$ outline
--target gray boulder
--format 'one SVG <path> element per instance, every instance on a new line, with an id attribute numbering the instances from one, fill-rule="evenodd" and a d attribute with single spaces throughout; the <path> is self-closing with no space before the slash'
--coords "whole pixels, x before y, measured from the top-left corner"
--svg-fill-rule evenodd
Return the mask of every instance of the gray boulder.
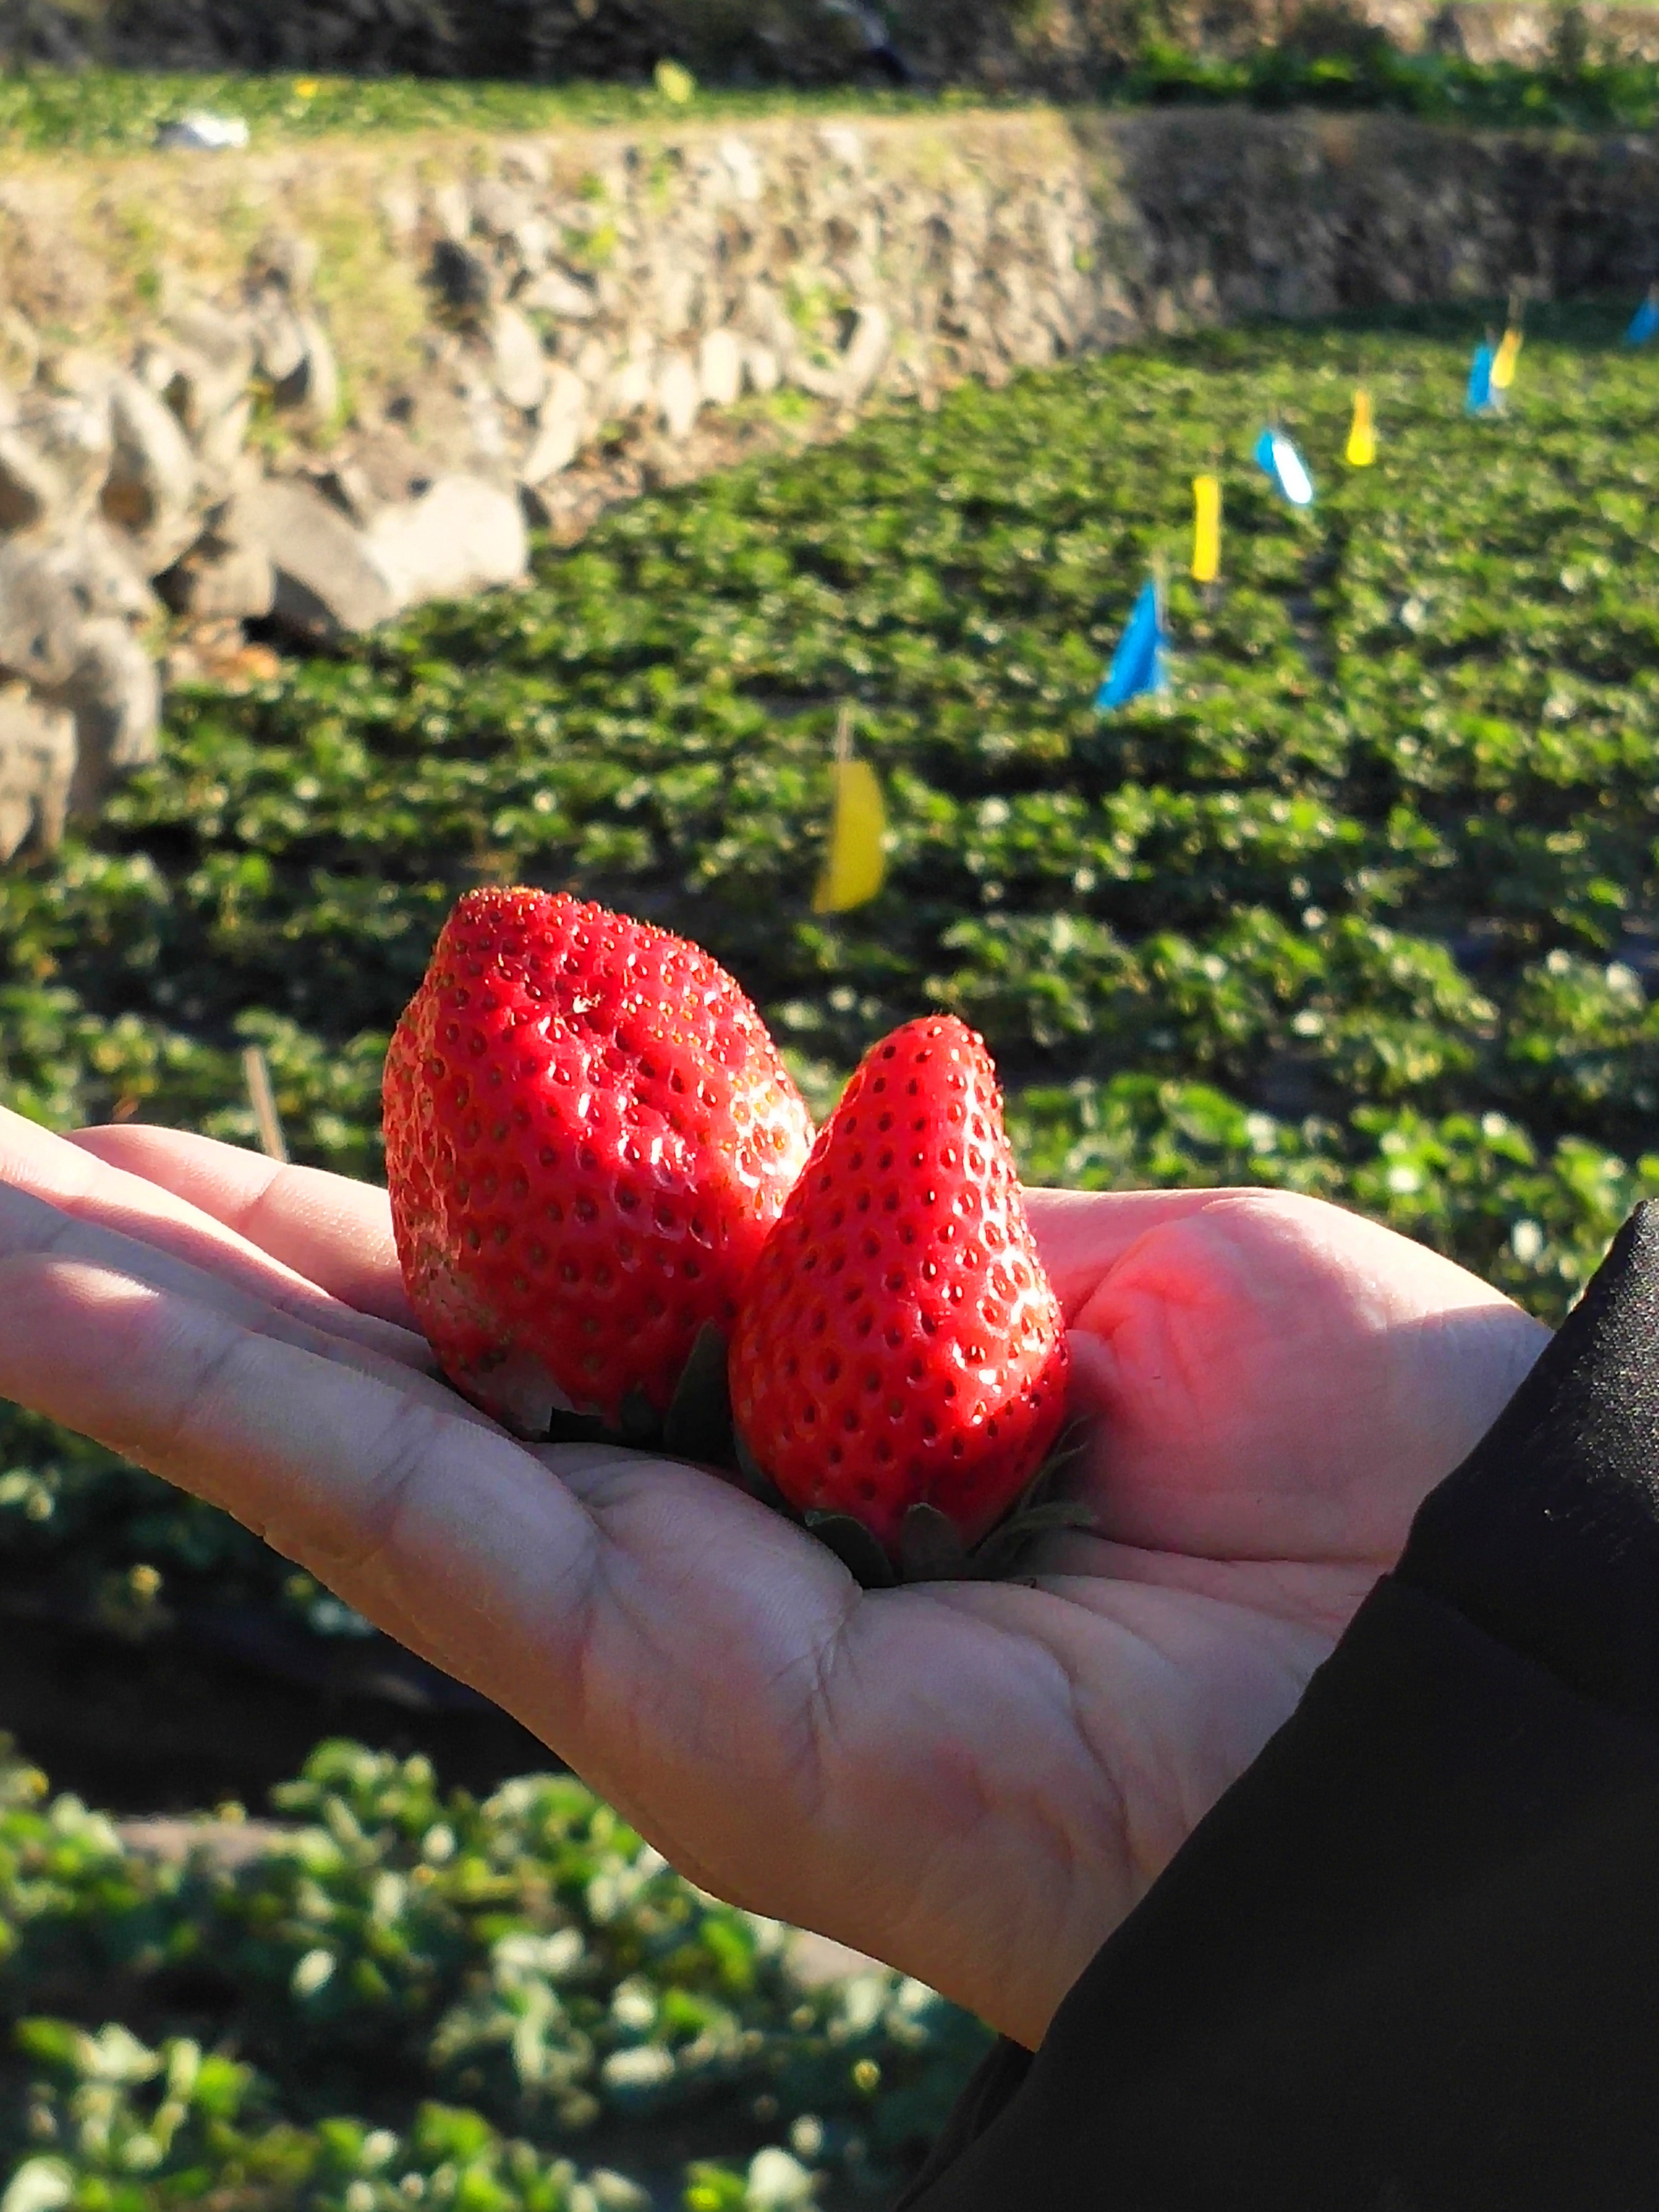
<path id="1" fill-rule="evenodd" d="M 123 374 L 112 380 L 109 398 L 112 450 L 100 498 L 105 518 L 129 537 L 137 562 L 146 576 L 155 576 L 170 566 L 193 539 L 198 527 L 192 507 L 197 486 L 197 465 L 175 414 L 137 377 Z"/>
<path id="2" fill-rule="evenodd" d="M 45 706 L 14 688 L 0 694 L 0 865 L 10 860 L 33 835 L 37 844 L 49 852 L 61 842 L 76 768 L 76 726 L 70 714 Z"/>
<path id="3" fill-rule="evenodd" d="M 255 358 L 253 342 L 242 319 L 202 305 L 178 313 L 169 323 L 163 344 L 147 352 L 142 372 L 145 379 L 169 404 L 192 440 L 199 441 L 212 425 L 244 403 Z"/>
<path id="4" fill-rule="evenodd" d="M 668 357 L 659 379 L 656 396 L 659 416 L 668 435 L 676 440 L 686 439 L 695 424 L 702 403 L 702 389 L 697 371 L 685 356 L 677 354 Z"/>
<path id="5" fill-rule="evenodd" d="M 374 558 L 404 606 L 520 581 L 528 569 L 528 544 L 521 508 L 514 493 L 477 477 L 453 473 L 439 477 L 417 501 L 380 511 L 365 535 Z"/>
<path id="6" fill-rule="evenodd" d="M 489 334 L 495 390 L 509 404 L 527 413 L 538 407 L 549 386 L 549 366 L 535 330 L 514 307 L 498 307 L 491 321 Z"/>
<path id="7" fill-rule="evenodd" d="M 15 539 L 0 542 L 0 672 L 46 689 L 68 682 L 76 661 L 83 611 L 55 555 L 59 549 Z"/>
<path id="8" fill-rule="evenodd" d="M 579 451 L 588 416 L 589 394 L 584 380 L 565 364 L 550 364 L 549 387 L 539 410 L 536 434 L 518 472 L 520 483 L 532 489 L 567 466 Z"/>
<path id="9" fill-rule="evenodd" d="M 338 410 L 341 392 L 338 368 L 331 342 L 315 315 L 275 294 L 267 295 L 256 315 L 254 325 L 259 368 L 272 386 L 273 401 L 279 408 L 301 410 L 319 427 L 330 423 Z"/>
<path id="10" fill-rule="evenodd" d="M 307 641 L 325 641 L 370 629 L 396 615 L 404 601 L 366 538 L 337 507 L 308 485 L 286 480 L 260 482 L 238 498 L 221 529 L 228 543 L 263 550 L 275 574 L 270 614 L 287 631 Z"/>
<path id="11" fill-rule="evenodd" d="M 13 532 L 50 525 L 66 527 L 93 512 L 109 468 L 112 443 L 110 408 L 106 394 L 27 398 L 0 430 L 0 531 Z"/>
<path id="12" fill-rule="evenodd" d="M 549 267 L 533 278 L 516 296 L 516 304 L 526 312 L 544 313 L 562 320 L 591 320 L 599 312 L 598 291 L 592 283 L 577 277 L 560 267 Z"/>
<path id="13" fill-rule="evenodd" d="M 267 548 L 258 544 L 234 544 L 210 535 L 199 542 L 184 559 L 159 580 L 159 588 L 168 606 L 185 619 L 197 623 L 259 618 L 271 614 L 276 597 L 276 573 Z"/>
<path id="14" fill-rule="evenodd" d="M 32 543 L 18 550 L 23 557 L 33 559 L 44 573 L 62 580 L 82 617 L 114 616 L 133 625 L 149 622 L 161 612 L 161 603 L 149 586 L 128 537 L 94 517 L 63 538 Z"/>
<path id="15" fill-rule="evenodd" d="M 49 695 L 47 702 L 73 717 L 77 758 L 70 800 L 70 811 L 79 817 L 93 814 L 113 775 L 149 764 L 156 757 L 161 714 L 160 680 L 152 659 L 128 625 L 115 617 L 86 622 L 80 631 L 76 663 L 66 683 Z"/>

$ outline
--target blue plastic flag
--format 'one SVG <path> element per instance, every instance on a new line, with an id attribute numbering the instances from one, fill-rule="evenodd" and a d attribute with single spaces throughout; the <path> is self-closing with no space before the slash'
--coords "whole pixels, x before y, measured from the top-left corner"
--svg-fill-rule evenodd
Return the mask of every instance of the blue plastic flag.
<path id="1" fill-rule="evenodd" d="M 1098 712 L 1112 712 L 1141 694 L 1163 692 L 1168 688 L 1167 639 L 1160 595 L 1155 580 L 1149 579 L 1139 596 L 1094 702 Z"/>
<path id="2" fill-rule="evenodd" d="M 1659 332 L 1659 299 L 1656 298 L 1655 291 L 1650 289 L 1638 307 L 1625 333 L 1625 343 L 1634 346 L 1643 345 Z"/>
<path id="3" fill-rule="evenodd" d="M 1496 356 L 1493 346 L 1487 342 L 1477 346 L 1471 365 L 1466 396 L 1466 411 L 1472 415 L 1495 413 L 1501 409 L 1501 396 L 1493 386 L 1492 373 Z"/>
<path id="4" fill-rule="evenodd" d="M 1314 489 L 1307 467 L 1293 443 L 1283 433 L 1270 428 L 1262 430 L 1254 450 L 1254 458 L 1273 482 L 1275 488 L 1290 504 L 1300 507 L 1310 507 L 1314 501 Z"/>

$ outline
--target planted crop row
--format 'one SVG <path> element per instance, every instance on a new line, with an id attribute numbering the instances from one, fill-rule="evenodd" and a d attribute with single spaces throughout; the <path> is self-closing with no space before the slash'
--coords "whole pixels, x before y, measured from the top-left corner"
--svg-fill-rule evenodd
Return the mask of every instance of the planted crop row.
<path id="1" fill-rule="evenodd" d="M 543 555 L 531 590 L 424 616 L 239 700 L 203 691 L 175 698 L 165 762 L 118 794 L 96 833 L 0 881 L 0 1096 L 52 1124 L 135 1114 L 252 1140 L 239 1048 L 262 1042 L 297 1156 L 360 1175 L 378 1172 L 378 1075 L 385 1039 L 455 892 L 485 877 L 575 886 L 705 941 L 753 991 L 820 1098 L 882 1029 L 937 1004 L 982 1028 L 1003 1066 L 1028 1174 L 1080 1183 L 1258 1180 L 1347 1199 L 1460 1256 L 1549 1315 L 1562 1310 L 1633 1198 L 1659 1185 L 1650 1145 L 1659 1077 L 1654 842 L 1659 805 L 1658 365 L 1617 347 L 1620 316 L 1576 309 L 1535 321 L 1507 420 L 1466 421 L 1458 404 L 1472 318 L 1231 334 L 1081 365 L 869 422 L 838 447 L 743 471 L 615 514 L 574 553 Z M 284 1586 L 251 1539 L 37 1425 L 14 1419 L 0 1470 L 0 1543 L 106 1598 L 137 1563 L 216 1600 Z M 888 791 L 893 853 L 883 896 L 834 923 L 809 911 L 823 842 L 831 730 L 842 700 Z M 1169 560 L 1177 656 L 1173 697 L 1103 720 L 1090 704 L 1101 665 L 1151 559 Z M 1226 488 L 1223 586 L 1206 594 L 1182 580 L 1193 472 L 1218 457 Z M 1311 516 L 1279 503 L 1248 456 L 1267 418 L 1296 433 L 1319 479 Z M 1362 368 L 1382 432 L 1378 465 L 1346 472 L 1336 458 Z"/>
<path id="2" fill-rule="evenodd" d="M 424 1759 L 398 1761 L 337 1741 L 318 1747 L 301 1778 L 276 1794 L 287 1826 L 237 1865 L 203 1848 L 161 1862 L 13 1758 L 0 1763 L 0 2009 L 16 2055 L 0 2060 L 0 2158 L 34 2158 L 73 2177 L 76 2205 L 143 2212 L 231 2188 L 231 2203 L 273 2201 L 360 2212 L 424 2202 L 484 2212 L 628 2212 L 648 2201 L 617 2166 L 657 2135 L 669 2137 L 656 2165 L 692 2165 L 685 2201 L 697 2212 L 738 2212 L 756 2155 L 780 2187 L 817 2167 L 851 2186 L 889 2186 L 925 2147 L 987 2034 L 933 1995 L 884 1969 L 807 1990 L 787 1969 L 783 1929 L 702 1897 L 575 1781 L 552 1775 L 514 1780 L 483 1802 L 440 1790 Z"/>
<path id="3" fill-rule="evenodd" d="M 201 690 L 174 700 L 164 762 L 119 793 L 96 832 L 0 879 L 0 1097 L 53 1125 L 131 1114 L 252 1141 L 239 1048 L 263 1042 L 297 1157 L 374 1176 L 383 1043 L 455 892 L 483 878 L 573 886 L 706 942 L 754 993 L 819 1101 L 883 1029 L 933 1004 L 958 1009 L 990 1038 L 1028 1176 L 1090 1185 L 1265 1181 L 1358 1204 L 1559 1314 L 1636 1195 L 1658 1191 L 1659 1017 L 1650 1002 L 1659 932 L 1659 364 L 1618 347 L 1624 304 L 1539 318 L 1504 421 L 1460 413 L 1472 317 L 1231 333 L 1079 366 L 866 423 L 843 444 L 637 504 L 539 566 L 529 591 L 422 617 L 238 700 Z M 685 2185 L 700 2212 L 742 2202 L 744 2161 L 764 2148 L 854 2173 L 896 2170 L 934 2124 L 975 2039 L 960 2019 L 885 1978 L 848 2014 L 790 1990 L 766 1932 L 678 1885 L 573 1783 L 518 1784 L 486 1807 L 438 1799 L 426 1773 L 327 1751 L 285 1805 L 307 1833 L 236 1875 L 149 1867 L 74 1807 L 35 1808 L 15 1776 L 0 1841 L 7 2008 L 78 2025 L 28 2030 L 5 2124 L 93 2205 L 141 2211 L 221 2185 L 370 2212 L 397 2201 L 560 2209 L 611 2203 L 560 2160 L 603 2165 L 613 2125 L 698 2126 L 716 2162 Z M 337 1632 L 343 1610 L 227 1521 L 42 1424 L 13 1414 L 0 1431 L 0 1572 L 143 1636 L 177 1603 L 267 1604 Z M 812 916 L 835 725 L 843 701 L 888 793 L 893 850 L 882 896 L 834 922 Z M 1152 560 L 1170 564 L 1175 690 L 1106 720 L 1090 704 L 1102 665 Z M 1225 488 L 1223 585 L 1206 594 L 1182 580 L 1193 473 L 1218 461 Z M 1320 497 L 1306 517 L 1279 504 L 1248 458 L 1264 420 L 1286 426 L 1313 463 Z M 1382 436 L 1377 467 L 1346 473 L 1337 459 L 1362 370 Z"/>
<path id="4" fill-rule="evenodd" d="M 1659 1077 L 1654 837 L 1659 810 L 1658 365 L 1617 347 L 1618 318 L 1582 309 L 1536 322 L 1507 420 L 1468 422 L 1458 406 L 1471 319 L 1235 333 L 1082 365 L 871 422 L 836 448 L 749 470 L 613 514 L 576 552 L 544 555 L 531 590 L 422 617 L 239 700 L 203 691 L 175 698 L 165 762 L 119 793 L 96 833 L 0 881 L 0 1096 L 49 1123 L 136 1114 L 251 1141 L 239 1048 L 262 1042 L 297 1156 L 362 1175 L 377 1173 L 380 1057 L 451 898 L 481 878 L 574 886 L 696 936 L 736 969 L 823 1098 L 874 1035 L 933 1004 L 953 1007 L 986 1032 L 1004 1071 L 1028 1174 L 1077 1182 L 1265 1180 L 1357 1202 L 1559 1313 L 1634 1197 L 1659 1185 L 1650 1145 Z M 255 1546 L 197 1508 L 172 1510 L 100 1455 L 17 1422 L 0 1474 L 3 1540 L 83 1580 L 148 1560 L 168 1582 L 229 1593 L 274 1580 Z M 893 833 L 889 884 L 873 905 L 833 922 L 812 917 L 834 720 L 843 700 L 887 789 Z M 1103 720 L 1090 705 L 1099 669 L 1152 558 L 1172 564 L 1174 696 Z M 1193 472 L 1219 456 L 1225 490 L 1223 585 L 1206 594 L 1182 580 Z M 1266 418 L 1295 432 L 1319 479 L 1311 516 L 1285 507 L 1248 458 Z M 1383 439 L 1375 469 L 1339 465 L 1353 378 L 1364 368 Z"/>
<path id="5" fill-rule="evenodd" d="M 699 86 L 683 70 L 669 76 L 670 90 L 628 82 L 543 83 L 510 78 L 523 58 L 502 52 L 499 82 L 377 75 L 173 74 L 132 70 L 28 69 L 0 81 L 0 143 L 14 149 L 146 150 L 161 126 L 202 106 L 245 118 L 256 144 L 329 135 L 441 130 L 519 131 L 592 125 L 647 125 L 685 119 L 843 112 L 907 114 L 998 100 L 971 83 L 927 94 L 861 86 L 813 91 L 786 87 Z M 1566 9 L 1556 52 L 1544 67 L 1481 63 L 1434 51 L 1403 53 L 1381 34 L 1330 22 L 1231 59 L 1200 57 L 1153 39 L 1132 55 L 1100 58 L 1091 92 L 1110 106 L 1243 105 L 1269 111 L 1305 108 L 1389 112 L 1480 128 L 1647 130 L 1659 118 L 1659 68 L 1649 61 L 1595 58 L 1572 10 Z M 728 27 L 743 46 L 741 26 Z"/>

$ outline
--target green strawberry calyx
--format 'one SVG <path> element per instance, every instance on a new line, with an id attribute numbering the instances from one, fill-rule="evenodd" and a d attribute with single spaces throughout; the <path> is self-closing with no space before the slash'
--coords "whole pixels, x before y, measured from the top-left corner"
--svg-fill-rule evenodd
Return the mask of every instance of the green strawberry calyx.
<path id="1" fill-rule="evenodd" d="M 925 1502 L 914 1503 L 904 1515 L 896 1562 L 867 1526 L 851 1514 L 815 1510 L 799 1514 L 755 1463 L 738 1437 L 735 1441 L 740 1475 L 750 1493 L 791 1519 L 834 1552 L 864 1589 L 877 1589 L 917 1583 L 963 1579 L 991 1580 L 1017 1578 L 1030 1546 L 1040 1536 L 1063 1528 L 1090 1530 L 1097 1524 L 1093 1511 L 1079 1501 L 1054 1495 L 1060 1478 L 1082 1454 L 1086 1440 L 1086 1425 L 1076 1422 L 1063 1431 L 1040 1468 L 1000 1521 L 970 1547 L 943 1510 Z"/>
<path id="2" fill-rule="evenodd" d="M 547 1431 L 548 1442 L 602 1442 L 635 1449 L 661 1452 L 732 1476 L 748 1494 L 791 1521 L 830 1549 L 866 1590 L 940 1580 L 1012 1578 L 1018 1575 L 1030 1546 L 1040 1536 L 1064 1528 L 1093 1528 L 1096 1516 L 1079 1501 L 1055 1495 L 1060 1480 L 1085 1449 L 1085 1425 L 1075 1422 L 1062 1432 L 1036 1474 L 1001 1520 L 970 1547 L 943 1510 L 921 1501 L 910 1505 L 902 1522 L 897 1560 L 893 1559 L 870 1528 L 851 1514 L 811 1510 L 799 1513 L 753 1459 L 734 1429 L 727 1381 L 727 1339 L 716 1324 L 703 1322 L 665 1413 L 659 1413 L 641 1391 L 630 1392 L 621 1405 L 619 1426 L 611 1427 L 594 1416 L 554 1411 Z"/>

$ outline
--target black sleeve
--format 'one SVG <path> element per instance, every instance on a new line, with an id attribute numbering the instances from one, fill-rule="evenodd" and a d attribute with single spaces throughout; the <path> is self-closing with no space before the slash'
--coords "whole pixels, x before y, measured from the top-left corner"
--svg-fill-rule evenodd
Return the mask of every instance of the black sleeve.
<path id="1" fill-rule="evenodd" d="M 1421 1507 L 1399 1568 L 1378 1585 L 1287 1723 L 1205 1820 L 1069 1993 L 1037 2054 L 1003 2045 L 981 2070 L 905 2205 L 918 2212 L 1593 2212 L 1659 2208 L 1659 1207 L 1644 1207 L 1626 1224 L 1585 1297 L 1485 1440 Z"/>

